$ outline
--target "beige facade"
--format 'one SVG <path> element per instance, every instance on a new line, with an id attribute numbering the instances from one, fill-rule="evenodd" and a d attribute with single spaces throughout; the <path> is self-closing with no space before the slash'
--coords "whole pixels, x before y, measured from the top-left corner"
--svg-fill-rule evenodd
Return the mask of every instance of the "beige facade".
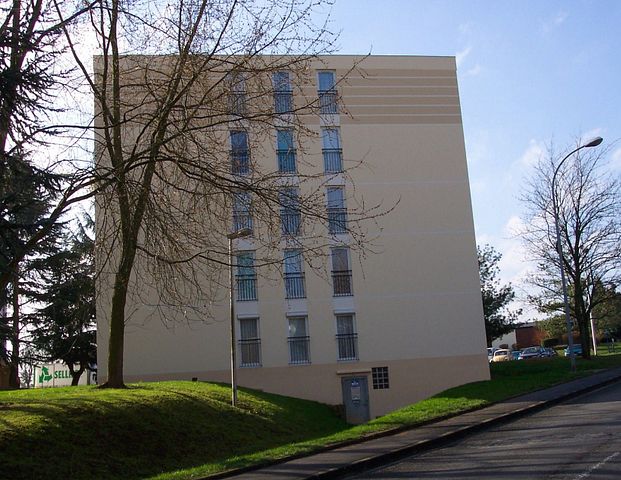
<path id="1" fill-rule="evenodd" d="M 319 72 L 328 72 L 321 81 L 328 82 L 332 71 L 339 96 L 337 114 L 307 114 L 302 121 L 314 135 L 306 138 L 296 157 L 297 168 L 325 168 L 324 155 L 339 156 L 346 167 L 364 164 L 345 173 L 327 173 L 322 180 L 335 210 L 335 234 L 329 237 L 335 248 L 346 248 L 348 233 L 338 233 L 343 220 L 341 206 L 347 209 L 362 197 L 366 205 L 395 206 L 390 213 L 362 224 L 371 243 L 364 255 L 354 249 L 333 253 L 327 246 L 325 258 L 303 259 L 303 292 L 296 260 L 284 268 L 289 284 L 278 274 L 260 275 L 253 287 L 237 283 L 249 299 L 236 302 L 239 385 L 340 405 L 360 383 L 346 383 L 343 379 L 367 379 L 369 416 L 373 418 L 456 385 L 489 378 L 471 204 L 454 57 L 373 56 L 369 57 L 329 56 L 314 64 L 317 75 L 293 95 L 318 96 Z M 229 342 L 227 290 L 224 286 L 215 294 L 210 316 L 202 323 L 165 324 L 157 320 L 157 312 L 145 304 L 131 304 L 125 343 L 125 377 L 128 382 L 170 379 L 229 381 Z M 99 378 L 105 381 L 109 298 L 103 293 L 97 302 Z M 277 165 L 276 137 L 266 139 L 259 163 Z M 236 251 L 254 251 L 258 244 L 253 238 L 235 240 Z M 323 263 L 325 268 L 310 269 L 310 262 Z"/>

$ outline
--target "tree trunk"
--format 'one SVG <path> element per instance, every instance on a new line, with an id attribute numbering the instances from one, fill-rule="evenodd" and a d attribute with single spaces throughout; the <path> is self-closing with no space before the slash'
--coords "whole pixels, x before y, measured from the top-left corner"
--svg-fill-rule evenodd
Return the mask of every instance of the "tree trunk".
<path id="1" fill-rule="evenodd" d="M 67 364 L 72 378 L 71 386 L 78 386 L 79 380 L 84 371 L 86 367 L 86 365 L 82 363 L 80 363 L 80 367 L 76 372 L 74 369 L 72 364 Z"/>
<path id="2" fill-rule="evenodd" d="M 583 292 L 582 286 L 579 279 L 578 281 L 574 281 L 574 311 L 579 330 L 582 350 L 582 357 L 585 359 L 591 359 L 590 350 L 591 345 L 590 341 L 589 321 L 584 303 Z"/>
<path id="3" fill-rule="evenodd" d="M 17 266 L 14 270 L 12 300 L 13 306 L 11 344 L 12 350 L 9 367 L 10 367 L 9 378 L 9 387 L 16 388 L 20 388 L 19 369 L 19 349 L 20 345 L 19 338 L 20 327 L 19 316 L 19 270 Z"/>

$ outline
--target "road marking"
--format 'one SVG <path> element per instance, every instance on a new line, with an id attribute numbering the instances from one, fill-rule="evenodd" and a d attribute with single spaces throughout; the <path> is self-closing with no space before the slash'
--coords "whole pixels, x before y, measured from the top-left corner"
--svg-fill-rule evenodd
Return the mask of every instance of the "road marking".
<path id="1" fill-rule="evenodd" d="M 577 476 L 574 480 L 579 480 L 587 478 L 591 475 L 592 472 L 605 464 L 609 461 L 616 457 L 621 453 L 617 452 L 610 455 L 600 462 L 592 466 L 585 472 Z"/>

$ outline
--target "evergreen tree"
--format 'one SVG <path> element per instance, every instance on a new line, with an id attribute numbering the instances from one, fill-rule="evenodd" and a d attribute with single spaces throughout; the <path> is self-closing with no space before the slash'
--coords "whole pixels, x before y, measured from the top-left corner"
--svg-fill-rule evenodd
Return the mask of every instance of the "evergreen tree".
<path id="1" fill-rule="evenodd" d="M 477 248 L 480 277 L 481 289 L 485 323 L 487 344 L 490 345 L 494 339 L 498 338 L 514 329 L 517 318 L 521 313 L 521 310 L 513 311 L 508 310 L 508 306 L 515 296 L 515 293 L 511 284 L 502 285 L 498 278 L 499 269 L 498 264 L 502 256 L 490 244 Z"/>

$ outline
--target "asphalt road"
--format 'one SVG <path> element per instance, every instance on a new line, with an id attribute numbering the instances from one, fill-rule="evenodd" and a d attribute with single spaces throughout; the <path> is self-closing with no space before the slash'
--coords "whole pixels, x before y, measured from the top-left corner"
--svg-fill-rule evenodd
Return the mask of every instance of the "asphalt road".
<path id="1" fill-rule="evenodd" d="M 559 479 L 584 480 L 621 479 L 621 381 L 523 418 L 473 435 L 443 447 L 409 457 L 401 461 L 360 475 L 347 477 L 351 479 L 427 479 Z"/>

